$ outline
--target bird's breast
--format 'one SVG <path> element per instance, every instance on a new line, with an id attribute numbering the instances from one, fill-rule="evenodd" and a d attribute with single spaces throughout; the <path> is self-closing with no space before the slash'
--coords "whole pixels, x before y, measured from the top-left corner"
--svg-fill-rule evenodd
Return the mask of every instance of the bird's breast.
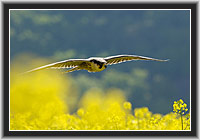
<path id="1" fill-rule="evenodd" d="M 88 72 L 99 72 L 105 69 L 105 64 L 102 64 L 102 66 L 94 63 L 92 63 L 91 66 L 91 70 Z"/>

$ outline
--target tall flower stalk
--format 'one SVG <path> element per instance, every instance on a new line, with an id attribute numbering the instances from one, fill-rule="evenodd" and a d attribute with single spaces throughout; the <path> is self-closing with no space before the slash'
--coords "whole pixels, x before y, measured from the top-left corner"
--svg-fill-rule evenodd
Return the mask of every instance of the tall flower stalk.
<path id="1" fill-rule="evenodd" d="M 177 101 L 174 101 L 173 108 L 173 112 L 174 110 L 175 114 L 180 114 L 181 118 L 181 128 L 183 131 L 183 115 L 188 111 L 187 106 L 186 102 L 185 104 L 184 101 L 181 99 Z"/>

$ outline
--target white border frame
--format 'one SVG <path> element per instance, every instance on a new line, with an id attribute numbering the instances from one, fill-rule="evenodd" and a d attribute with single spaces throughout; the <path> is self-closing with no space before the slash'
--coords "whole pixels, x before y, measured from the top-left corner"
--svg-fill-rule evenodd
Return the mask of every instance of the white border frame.
<path id="1" fill-rule="evenodd" d="M 9 49 L 10 47 L 9 52 L 9 131 L 191 131 L 191 120 L 192 116 L 191 103 L 191 9 L 9 9 Z M 155 11 L 160 10 L 165 11 L 170 10 L 174 11 L 175 10 L 189 10 L 190 12 L 190 130 L 10 130 L 10 48 L 11 50 L 10 41 L 10 12 L 13 10 L 26 10 L 24 11 L 28 10 L 35 11 L 41 10 L 39 11 L 45 10 L 43 11 L 48 10 L 54 10 L 58 11 L 63 10 L 63 11 L 66 10 L 75 10 L 73 11 L 82 10 L 95 10 L 100 11 L 117 10 L 121 10 L 125 11 L 130 10 L 140 10 L 138 11 L 145 10 L 150 10 Z M 73 0 L 77 2 L 83 2 L 81 1 Z"/>

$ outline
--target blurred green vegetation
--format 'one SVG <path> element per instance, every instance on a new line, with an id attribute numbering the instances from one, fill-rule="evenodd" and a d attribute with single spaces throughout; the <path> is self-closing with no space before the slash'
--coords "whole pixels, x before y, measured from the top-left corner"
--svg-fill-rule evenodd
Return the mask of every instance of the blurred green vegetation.
<path id="1" fill-rule="evenodd" d="M 190 31 L 190 14 L 188 10 L 147 10 L 143 11 L 139 10 L 105 10 L 101 11 L 95 10 L 32 10 L 11 10 L 10 22 L 11 48 L 11 64 L 15 58 L 23 53 L 34 55 L 37 57 L 47 58 L 49 63 L 70 58 L 87 58 L 93 56 L 105 56 L 121 54 L 133 54 L 153 57 L 161 59 L 170 59 L 170 62 L 153 62 L 139 61 L 124 63 L 117 65 L 110 66 L 104 71 L 97 73 L 89 73 L 85 71 L 80 71 L 67 74 L 72 77 L 72 84 L 76 87 L 81 97 L 83 93 L 92 87 L 101 89 L 116 88 L 122 89 L 129 102 L 134 103 L 134 107 L 141 107 L 145 106 L 149 107 L 152 112 L 165 113 L 172 111 L 170 104 L 178 98 L 182 98 L 189 106 L 190 98 L 190 89 L 189 85 L 190 81 L 190 39 L 189 35 Z M 32 63 L 32 60 L 28 59 L 26 63 Z M 39 64 L 35 67 L 43 65 Z"/>

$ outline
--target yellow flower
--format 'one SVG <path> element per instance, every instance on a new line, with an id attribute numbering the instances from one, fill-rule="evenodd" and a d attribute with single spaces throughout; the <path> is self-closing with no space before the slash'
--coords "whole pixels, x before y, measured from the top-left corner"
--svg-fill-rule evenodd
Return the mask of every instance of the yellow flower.
<path id="1" fill-rule="evenodd" d="M 78 109 L 77 113 L 81 118 L 84 114 L 84 109 L 80 108 L 81 109 Z"/>
<path id="2" fill-rule="evenodd" d="M 131 110 L 132 108 L 132 104 L 129 102 L 124 102 L 123 107 L 125 108 L 123 109 Z"/>
<path id="3" fill-rule="evenodd" d="M 182 105 L 184 103 L 182 99 L 179 100 L 179 101 Z"/>
<path id="4" fill-rule="evenodd" d="M 186 114 L 184 113 L 188 111 L 187 106 L 186 102 L 185 104 L 184 101 L 181 99 L 176 102 L 175 100 L 173 106 L 173 111 L 176 113 L 181 114 L 183 114 L 181 115 Z"/>
<path id="5" fill-rule="evenodd" d="M 165 115 L 155 114 L 149 111 L 148 107 L 134 108 L 134 114 L 132 114 L 132 104 L 126 100 L 123 91 L 116 89 L 111 89 L 106 92 L 101 89 L 90 89 L 86 92 L 85 92 L 79 103 L 75 100 L 71 100 L 74 92 L 71 82 L 73 78 L 63 76 L 58 73 L 42 72 L 37 72 L 29 75 L 17 77 L 13 70 L 11 73 L 11 98 L 10 102 L 11 106 L 10 115 L 10 129 L 13 130 L 181 130 L 190 130 L 190 113 L 187 108 L 187 105 L 182 99 L 173 103 L 173 111 L 181 116 L 182 127 L 180 127 L 180 117 L 173 113 L 172 112 Z M 70 114 L 74 109 L 74 107 L 79 107 L 76 113 Z M 69 102 L 74 102 L 78 106 L 73 106 Z"/>

